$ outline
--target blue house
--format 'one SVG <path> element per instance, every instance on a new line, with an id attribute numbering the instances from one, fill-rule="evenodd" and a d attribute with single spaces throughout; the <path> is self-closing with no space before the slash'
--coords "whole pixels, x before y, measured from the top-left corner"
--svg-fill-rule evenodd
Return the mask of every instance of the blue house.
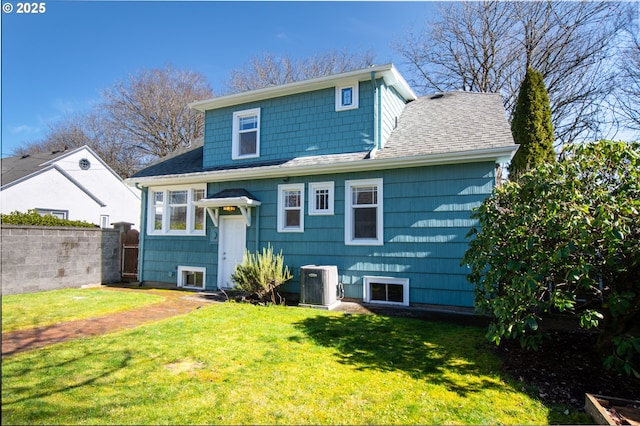
<path id="1" fill-rule="evenodd" d="M 469 242 L 465 237 L 473 223 L 470 213 L 489 195 L 496 184 L 497 164 L 509 161 L 516 150 L 500 95 L 460 92 L 418 97 L 393 65 L 384 65 L 195 102 L 190 107 L 205 114 L 205 139 L 138 172 L 127 181 L 142 190 L 142 218 L 139 268 L 141 281 L 169 283 L 199 291 L 234 287 L 230 277 L 245 250 L 257 251 L 271 244 L 276 252 L 282 250 L 286 263 L 295 273 L 286 290 L 299 292 L 299 268 L 305 265 L 335 265 L 347 298 L 404 305 L 432 304 L 473 307 L 473 289 L 466 280 L 467 269 L 459 264 Z"/>

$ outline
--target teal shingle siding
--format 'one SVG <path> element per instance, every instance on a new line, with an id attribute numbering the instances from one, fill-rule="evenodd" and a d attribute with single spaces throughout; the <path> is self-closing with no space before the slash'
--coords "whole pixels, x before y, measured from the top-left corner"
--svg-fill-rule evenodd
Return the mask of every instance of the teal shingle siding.
<path id="1" fill-rule="evenodd" d="M 346 297 L 363 298 L 363 277 L 368 274 L 410 279 L 410 303 L 473 306 L 473 289 L 465 279 L 467 270 L 459 264 L 469 242 L 465 237 L 474 222 L 470 217 L 471 210 L 479 205 L 492 190 L 495 182 L 494 163 L 488 162 L 315 176 L 288 179 L 286 183 L 305 183 L 304 233 L 277 233 L 277 187 L 284 179 L 268 179 L 208 184 L 208 193 L 213 194 L 228 188 L 244 188 L 262 202 L 260 208 L 252 210 L 252 226 L 247 229 L 247 246 L 251 251 L 271 243 L 276 251 L 282 250 L 287 264 L 295 271 L 294 280 L 286 286 L 289 291 L 299 292 L 299 267 L 310 264 L 338 266 L 340 281 L 344 284 Z M 217 281 L 218 231 L 208 218 L 206 237 L 145 237 L 143 272 L 145 280 L 176 283 L 175 271 L 178 265 L 203 266 L 207 268 L 207 289 L 215 290 Z M 345 180 L 383 178 L 384 192 L 384 246 L 351 246 L 344 243 L 345 210 Z M 335 182 L 335 197 L 334 216 L 308 216 L 308 199 L 309 182 L 331 181 Z"/>
<path id="2" fill-rule="evenodd" d="M 371 82 L 361 82 L 359 86 L 359 109 L 335 112 L 335 89 L 331 88 L 212 110 L 207 111 L 205 115 L 205 136 L 203 165 L 205 169 L 215 167 L 267 162 L 306 156 L 367 151 L 373 148 L 374 119 L 373 114 L 373 91 Z M 232 160 L 232 118 L 234 112 L 258 107 L 261 109 L 260 130 L 260 157 L 243 160 Z"/>
<path id="3" fill-rule="evenodd" d="M 381 89 L 382 104 L 381 111 L 381 139 L 383 147 L 391 132 L 396 126 L 397 121 L 404 108 L 405 104 L 401 97 L 397 93 L 394 89 L 383 85 Z"/>

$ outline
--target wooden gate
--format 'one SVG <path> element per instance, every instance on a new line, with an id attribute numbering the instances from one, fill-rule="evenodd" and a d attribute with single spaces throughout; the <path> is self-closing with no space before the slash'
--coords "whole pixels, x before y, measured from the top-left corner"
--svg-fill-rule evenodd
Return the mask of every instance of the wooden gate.
<path id="1" fill-rule="evenodd" d="M 121 233 L 121 257 L 122 261 L 121 268 L 121 275 L 123 280 L 132 280 L 136 281 L 138 278 L 138 259 L 139 237 L 139 232 L 134 229 L 130 229 Z"/>

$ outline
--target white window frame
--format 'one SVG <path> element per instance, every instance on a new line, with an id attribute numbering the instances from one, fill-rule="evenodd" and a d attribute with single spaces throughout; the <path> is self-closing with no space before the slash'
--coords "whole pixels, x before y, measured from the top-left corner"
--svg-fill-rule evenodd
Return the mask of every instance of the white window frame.
<path id="1" fill-rule="evenodd" d="M 353 82 L 355 83 L 340 86 L 336 86 L 335 91 L 335 111 L 343 111 L 355 109 L 359 108 L 359 86 L 358 82 Z M 351 103 L 343 103 L 343 92 L 346 90 L 351 90 Z"/>
<path id="2" fill-rule="evenodd" d="M 380 246 L 384 244 L 383 203 L 383 178 L 375 179 L 351 180 L 345 181 L 345 245 L 351 245 L 376 246 Z M 359 187 L 370 187 L 375 185 L 377 193 L 377 204 L 359 205 L 365 208 L 376 207 L 376 238 L 354 238 L 354 208 L 352 190 Z"/>
<path id="3" fill-rule="evenodd" d="M 69 215 L 69 211 L 67 210 L 52 209 L 40 208 L 36 208 L 36 210 L 40 216 L 50 215 L 60 219 L 68 219 Z"/>
<path id="4" fill-rule="evenodd" d="M 409 279 L 407 278 L 384 277 L 380 276 L 364 276 L 363 283 L 363 302 L 368 303 L 409 306 L 410 305 L 409 298 Z M 371 283 L 377 283 L 391 285 L 403 285 L 403 302 L 398 302 L 382 300 L 371 300 Z"/>
<path id="5" fill-rule="evenodd" d="M 333 180 L 328 182 L 315 182 L 309 183 L 308 212 L 309 215 L 334 215 L 334 184 Z M 328 196 L 326 209 L 319 209 L 317 203 L 317 191 L 323 191 L 326 190 Z"/>
<path id="6" fill-rule="evenodd" d="M 206 283 L 206 267 L 184 266 L 178 266 L 177 277 L 177 286 L 179 287 L 193 289 L 199 289 L 204 290 Z M 186 285 L 184 281 L 184 277 L 185 273 L 189 273 L 190 272 L 202 273 L 202 287 L 196 286 Z"/>
<path id="7" fill-rule="evenodd" d="M 206 215 L 202 215 L 202 229 L 195 229 L 195 216 L 196 206 L 192 203 L 195 201 L 194 196 L 195 190 L 204 190 L 206 197 L 206 184 L 200 184 L 196 185 L 188 185 L 164 187 L 152 187 L 148 189 L 147 216 L 147 235 L 186 235 L 201 236 L 206 234 Z M 187 191 L 187 200 L 186 229 L 182 230 L 170 230 L 170 207 L 169 191 Z M 155 229 L 155 214 L 156 210 L 155 199 L 155 193 L 163 193 L 163 202 L 161 205 L 162 212 L 161 225 L 161 229 Z"/>
<path id="8" fill-rule="evenodd" d="M 256 158 L 260 156 L 260 115 L 261 109 L 258 108 L 251 109 L 233 112 L 232 141 L 232 159 L 243 159 Z M 243 132 L 240 128 L 240 120 L 247 117 L 251 117 L 256 116 L 257 123 L 256 134 L 256 153 L 240 155 L 240 134 Z"/>
<path id="9" fill-rule="evenodd" d="M 109 220 L 109 215 L 103 214 L 101 214 L 100 217 L 100 227 L 103 229 L 107 229 L 110 227 Z"/>
<path id="10" fill-rule="evenodd" d="M 299 184 L 286 184 L 278 185 L 278 205 L 277 224 L 278 232 L 304 232 L 304 226 L 305 186 L 304 182 Z M 297 227 L 286 227 L 286 210 L 291 208 L 287 208 L 285 196 L 288 191 L 299 191 L 300 195 L 300 204 L 297 209 L 300 211 L 300 225 Z"/>

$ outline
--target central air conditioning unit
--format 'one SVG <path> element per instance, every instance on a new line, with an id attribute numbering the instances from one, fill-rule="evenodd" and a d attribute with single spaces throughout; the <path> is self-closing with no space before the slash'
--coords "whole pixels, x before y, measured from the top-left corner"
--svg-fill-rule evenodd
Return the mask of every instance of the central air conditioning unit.
<path id="1" fill-rule="evenodd" d="M 342 291 L 342 287 L 338 280 L 338 275 L 337 266 L 324 266 L 308 265 L 300 268 L 300 281 L 301 285 L 300 306 L 324 309 L 332 309 L 340 304 L 340 300 L 343 296 Z"/>

